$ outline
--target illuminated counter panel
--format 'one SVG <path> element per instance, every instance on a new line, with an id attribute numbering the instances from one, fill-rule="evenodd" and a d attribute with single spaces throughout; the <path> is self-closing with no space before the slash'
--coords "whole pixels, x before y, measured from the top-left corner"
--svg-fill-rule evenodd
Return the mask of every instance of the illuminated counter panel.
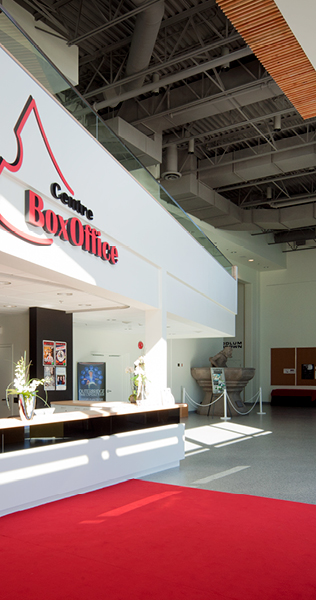
<path id="1" fill-rule="evenodd" d="M 162 470 L 178 466 L 180 461 L 184 458 L 184 425 L 179 422 L 179 408 L 143 411 L 139 409 L 127 415 L 89 415 L 82 412 L 53 414 L 47 422 L 43 417 L 34 419 L 29 431 L 30 439 L 35 440 L 35 444 L 17 450 L 17 445 L 27 442 L 28 428 L 18 419 L 1 419 L 0 430 L 5 436 L 14 434 L 19 437 L 13 443 L 14 451 L 7 451 L 0 454 L 0 515 L 6 514 L 77 494 L 97 489 L 133 478 L 138 478 Z M 51 427 L 60 433 L 61 429 L 68 435 L 65 442 L 58 437 L 58 443 L 51 441 Z M 38 445 L 40 438 L 43 443 Z"/>

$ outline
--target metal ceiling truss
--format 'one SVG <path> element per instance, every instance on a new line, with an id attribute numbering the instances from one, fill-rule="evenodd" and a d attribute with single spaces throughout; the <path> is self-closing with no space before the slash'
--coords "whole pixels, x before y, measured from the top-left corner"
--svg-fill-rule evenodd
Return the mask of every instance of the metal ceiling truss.
<path id="1" fill-rule="evenodd" d="M 37 21 L 48 26 L 71 45 L 79 45 L 79 91 L 110 125 L 113 117 L 120 117 L 142 133 L 152 138 L 155 133 L 162 134 L 163 157 L 168 147 L 176 144 L 179 155 L 179 171 L 183 177 L 195 175 L 196 180 L 214 189 L 222 196 L 240 208 L 259 210 L 266 208 L 272 211 L 275 206 L 293 202 L 293 206 L 313 200 L 316 187 L 316 143 L 315 139 L 316 119 L 304 121 L 226 17 L 215 0 L 164 0 L 164 13 L 151 54 L 145 67 L 128 73 L 126 69 L 137 20 L 141 14 L 158 6 L 161 0 L 65 0 L 16 0 L 21 6 L 29 11 Z M 274 160 L 293 152 L 293 160 L 282 166 L 280 173 L 271 173 L 263 164 L 260 172 L 260 160 Z M 211 184 L 214 175 L 219 175 L 223 169 L 223 183 L 219 185 Z M 188 143 L 194 141 L 194 155 L 188 155 Z M 281 119 L 281 129 L 274 126 L 276 117 Z M 267 198 L 267 187 L 272 188 L 272 198 Z M 231 172 L 225 177 L 225 167 L 231 165 Z M 247 163 L 243 174 L 242 167 L 246 159 Z M 256 170 L 251 167 L 258 163 Z M 226 228 L 222 221 L 220 227 Z"/>

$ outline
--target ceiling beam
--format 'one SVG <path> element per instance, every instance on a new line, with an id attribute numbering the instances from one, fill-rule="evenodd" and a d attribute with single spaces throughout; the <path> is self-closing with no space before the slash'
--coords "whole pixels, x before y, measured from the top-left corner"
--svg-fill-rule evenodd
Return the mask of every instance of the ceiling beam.
<path id="1" fill-rule="evenodd" d="M 316 168 L 311 170 L 292 173 L 276 175 L 264 178 L 255 179 L 249 182 L 244 182 L 236 184 L 233 184 L 229 186 L 225 186 L 214 188 L 217 192 L 223 193 L 236 190 L 241 190 L 249 188 L 254 186 L 272 184 L 279 181 L 284 181 L 292 179 L 314 175 L 316 174 Z"/>
<path id="2" fill-rule="evenodd" d="M 271 119 L 277 115 L 284 115 L 293 113 L 297 113 L 293 107 L 267 114 L 264 114 L 255 118 L 230 124 L 230 125 L 216 129 L 212 129 L 199 133 L 190 135 L 189 137 L 176 138 L 173 140 L 168 140 L 168 142 L 164 143 L 162 147 L 165 148 L 174 144 L 178 145 L 185 142 L 188 142 L 189 139 L 199 140 L 211 135 L 221 134 L 234 129 L 239 129 L 240 127 L 251 126 L 252 123 L 256 123 L 267 120 Z M 231 146 L 236 143 L 241 143 L 247 140 L 239 139 L 241 140 L 229 142 Z M 261 136 L 261 133 L 257 134 Z M 215 143 L 218 140 L 214 140 Z M 211 139 L 209 143 L 211 143 Z"/>
<path id="3" fill-rule="evenodd" d="M 141 76 L 146 76 L 153 73 L 158 72 L 173 65 L 177 65 L 182 62 L 199 56 L 204 53 L 221 47 L 227 44 L 242 39 L 238 33 L 230 36 L 224 39 L 213 42 L 202 47 L 195 48 L 191 50 L 166 61 L 156 64 L 144 70 L 138 72 L 106 86 L 103 86 L 84 95 L 86 99 L 95 95 L 111 89 L 119 87 L 139 78 Z"/>
<path id="4" fill-rule="evenodd" d="M 163 20 L 160 27 L 160 32 L 164 29 L 177 23 L 187 19 L 191 16 L 197 13 L 200 13 L 212 7 L 216 4 L 215 0 L 208 0 L 189 9 L 185 10 L 178 14 Z M 79 65 L 82 66 L 98 58 L 104 54 L 108 54 L 113 51 L 115 51 L 127 45 L 130 45 L 132 38 L 132 34 L 131 36 L 123 37 L 125 38 L 115 43 L 105 46 L 97 51 L 89 55 L 86 55 L 79 60 Z M 238 37 L 241 39 L 241 36 Z"/>
<path id="5" fill-rule="evenodd" d="M 131 18 L 141 12 L 152 6 L 161 2 L 161 0 L 149 0 L 149 1 L 134 9 L 92 30 L 70 40 L 69 40 L 68 44 L 69 46 L 77 44 L 98 34 L 122 22 Z"/>
<path id="6" fill-rule="evenodd" d="M 219 67 L 227 63 L 227 57 L 224 56 L 204 62 L 203 64 L 188 68 L 160 79 L 159 83 L 159 87 L 164 87 L 171 84 L 196 75 L 213 68 Z M 94 108 L 95 110 L 99 110 L 120 102 L 121 102 L 152 91 L 157 88 L 157 82 L 151 82 L 141 87 L 124 92 L 110 99 L 95 103 Z M 230 61 L 238 60 L 246 56 L 252 55 L 251 49 L 247 47 L 244 48 L 231 53 L 230 54 Z M 106 92 L 108 86 L 104 86 L 103 91 Z M 121 80 L 120 84 L 124 85 L 124 80 Z"/>

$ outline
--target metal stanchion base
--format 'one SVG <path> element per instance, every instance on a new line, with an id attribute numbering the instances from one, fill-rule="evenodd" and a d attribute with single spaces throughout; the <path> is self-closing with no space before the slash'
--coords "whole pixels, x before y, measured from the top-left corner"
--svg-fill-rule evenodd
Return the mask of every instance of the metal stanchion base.
<path id="1" fill-rule="evenodd" d="M 261 411 L 256 413 L 259 415 L 265 415 L 266 413 Z"/>
<path id="2" fill-rule="evenodd" d="M 221 420 L 225 420 L 226 421 L 231 420 L 231 417 L 220 417 Z"/>

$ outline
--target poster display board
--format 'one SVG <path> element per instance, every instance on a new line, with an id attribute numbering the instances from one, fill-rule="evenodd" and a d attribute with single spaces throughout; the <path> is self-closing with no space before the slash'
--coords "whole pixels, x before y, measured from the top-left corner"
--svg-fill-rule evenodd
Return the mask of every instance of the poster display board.
<path id="1" fill-rule="evenodd" d="M 271 348 L 271 385 L 279 385 L 294 386 L 296 379 L 296 352 L 294 347 L 292 348 Z"/>
<path id="2" fill-rule="evenodd" d="M 316 347 L 309 347 L 307 348 L 271 348 L 271 385 L 282 386 L 282 385 L 291 386 L 316 386 Z"/>
<path id="3" fill-rule="evenodd" d="M 55 364 L 55 342 L 53 341 L 49 341 L 45 340 L 44 342 L 43 340 L 43 365 L 46 366 L 54 366 Z"/>
<path id="4" fill-rule="evenodd" d="M 302 386 L 316 386 L 316 347 L 310 347 L 308 348 L 297 348 L 297 385 Z"/>
<path id="5" fill-rule="evenodd" d="M 105 363 L 103 362 L 94 363 L 80 362 L 77 365 L 78 398 L 79 400 L 92 401 L 105 401 Z"/>
<path id="6" fill-rule="evenodd" d="M 43 340 L 43 358 L 42 363 L 44 367 L 44 376 L 47 380 L 43 388 L 47 391 L 63 391 L 67 389 L 66 373 L 67 357 L 67 346 L 66 342 L 61 341 Z"/>
<path id="7" fill-rule="evenodd" d="M 56 389 L 55 382 L 55 368 L 51 366 L 44 366 L 44 377 L 46 381 L 44 385 L 44 390 L 47 391 L 52 391 Z"/>
<path id="8" fill-rule="evenodd" d="M 56 366 L 66 366 L 67 364 L 67 344 L 64 342 L 60 342 L 56 341 L 55 344 L 55 362 Z"/>
<path id="9" fill-rule="evenodd" d="M 211 374 L 212 384 L 213 394 L 222 394 L 226 388 L 225 372 L 225 368 L 211 368 Z"/>
<path id="10" fill-rule="evenodd" d="M 66 367 L 56 367 L 56 391 L 60 390 L 65 390 L 67 389 L 66 382 Z"/>

